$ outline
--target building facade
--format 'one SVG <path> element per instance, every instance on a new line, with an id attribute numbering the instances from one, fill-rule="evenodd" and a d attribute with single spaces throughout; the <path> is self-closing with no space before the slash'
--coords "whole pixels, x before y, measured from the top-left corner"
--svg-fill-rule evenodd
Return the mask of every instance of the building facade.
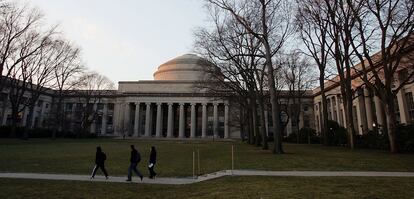
<path id="1" fill-rule="evenodd" d="M 374 92 L 367 88 L 359 77 L 355 77 L 352 81 L 352 89 L 356 91 L 353 97 L 353 116 L 355 132 L 359 134 L 363 134 L 375 129 L 383 130 L 386 123 L 386 118 L 384 106 L 379 98 L 375 94 Z M 328 119 L 335 121 L 342 126 L 346 127 L 347 123 L 345 113 L 345 109 L 339 83 L 339 77 L 336 77 L 325 83 L 325 94 L 327 98 L 327 105 Z M 414 124 L 414 83 L 405 85 L 397 94 L 397 96 L 394 101 L 396 109 L 395 115 L 399 124 Z M 320 89 L 317 88 L 313 90 L 314 101 L 315 129 L 320 132 L 322 123 L 321 119 L 322 115 L 322 98 L 320 94 Z M 399 76 L 404 74 L 405 70 L 401 70 L 396 76 L 395 85 L 399 85 Z"/>
<path id="2" fill-rule="evenodd" d="M 87 103 L 74 96 L 67 96 L 64 101 L 65 124 L 63 129 L 75 131 L 81 122 L 82 110 L 86 107 L 94 111 L 96 116 L 89 128 L 89 132 L 104 136 L 121 136 L 165 138 L 241 138 L 238 109 L 240 108 L 223 96 L 214 96 L 205 89 L 195 86 L 200 80 L 208 82 L 208 77 L 205 73 L 205 68 L 209 63 L 203 59 L 193 54 L 187 54 L 171 60 L 159 66 L 154 74 L 154 80 L 136 81 L 122 81 L 118 83 L 118 89 L 110 91 L 92 103 Z M 356 91 L 353 102 L 355 129 L 357 133 L 361 134 L 377 127 L 382 128 L 385 123 L 385 111 L 378 98 L 358 80 L 354 79 L 352 85 Z M 302 100 L 299 120 L 290 119 L 285 129 L 285 135 L 292 133 L 303 127 L 309 127 L 321 131 L 321 99 L 319 87 L 306 93 Z M 337 78 L 325 83 L 328 109 L 328 119 L 336 121 L 342 126 L 346 126 L 346 118 L 339 83 Z M 400 123 L 410 124 L 414 122 L 414 84 L 408 84 L 399 92 L 395 101 L 397 108 L 396 115 Z M 47 127 L 54 101 L 54 91 L 50 90 L 40 97 L 32 117 L 32 127 Z M 10 110 L 5 92 L 1 97 L 0 104 L 0 120 L 2 126 L 10 124 Z M 272 135 L 271 114 L 265 113 L 266 129 L 268 135 Z M 24 126 L 28 120 L 28 110 L 23 110 L 20 125 Z M 282 102 L 287 106 L 291 106 L 287 96 L 282 94 Z"/>

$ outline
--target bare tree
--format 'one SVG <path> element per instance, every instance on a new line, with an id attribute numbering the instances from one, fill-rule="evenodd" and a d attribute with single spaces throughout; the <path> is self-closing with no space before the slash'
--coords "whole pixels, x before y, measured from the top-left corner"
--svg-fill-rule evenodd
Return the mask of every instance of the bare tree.
<path id="1" fill-rule="evenodd" d="M 226 0 L 208 0 L 209 3 L 217 7 L 230 14 L 238 23 L 244 27 L 247 32 L 252 35 L 261 42 L 261 52 L 265 59 L 265 64 L 267 71 L 267 75 L 268 87 L 270 95 L 270 100 L 272 107 L 272 120 L 275 144 L 274 143 L 273 153 L 283 153 L 282 144 L 282 137 L 280 125 L 281 125 L 279 112 L 280 110 L 275 83 L 273 59 L 273 55 L 281 49 L 291 31 L 290 21 L 291 21 L 289 1 L 277 0 L 242 1 Z"/>
<path id="2" fill-rule="evenodd" d="M 97 111 L 94 107 L 94 105 L 100 103 L 103 97 L 108 96 L 114 88 L 114 83 L 106 77 L 99 74 L 95 72 L 89 72 L 80 77 L 79 83 L 77 86 L 74 94 L 78 97 L 79 103 L 85 104 L 82 108 L 82 114 L 80 120 L 80 130 L 78 133 L 78 137 L 85 134 L 87 132 L 91 125 L 96 119 L 98 115 Z"/>
<path id="3" fill-rule="evenodd" d="M 325 0 L 323 5 L 327 11 L 329 24 L 327 33 L 332 41 L 332 47 L 327 50 L 334 61 L 338 72 L 341 94 L 343 98 L 343 102 L 345 109 L 348 139 L 348 145 L 352 150 L 354 147 L 355 127 L 353 117 L 353 98 L 355 91 L 352 85 L 353 74 L 352 73 L 354 64 L 353 55 L 355 53 L 351 45 L 355 37 L 352 33 L 355 27 L 356 21 L 353 13 L 349 6 L 342 0 Z"/>
<path id="4" fill-rule="evenodd" d="M 282 60 L 283 70 L 286 80 L 288 87 L 289 93 L 289 97 L 291 100 L 289 112 L 291 113 L 290 118 L 296 125 L 297 143 L 299 143 L 300 117 L 302 106 L 303 99 L 307 91 L 313 87 L 315 79 L 312 69 L 311 65 L 306 59 L 302 57 L 300 51 L 294 51 L 284 56 L 285 58 Z"/>
<path id="5" fill-rule="evenodd" d="M 26 123 L 26 127 L 23 135 L 23 139 L 28 139 L 28 130 L 32 128 L 34 110 L 40 96 L 50 89 L 54 82 L 54 77 L 53 72 L 56 66 L 55 63 L 54 51 L 56 50 L 52 42 L 46 46 L 41 49 L 36 55 L 27 60 L 28 68 L 29 72 L 28 81 L 28 88 L 27 92 L 29 93 L 28 101 L 28 118 Z"/>
<path id="6" fill-rule="evenodd" d="M 53 47 L 54 47 L 52 60 L 53 60 L 54 69 L 53 73 L 54 77 L 54 83 L 52 88 L 54 88 L 56 92 L 56 96 L 54 104 L 54 113 L 52 114 L 53 120 L 53 130 L 52 139 L 55 139 L 58 131 L 62 131 L 63 122 L 64 122 L 63 106 L 63 102 L 65 95 L 69 93 L 73 88 L 79 84 L 79 77 L 85 69 L 80 58 L 80 49 L 74 46 L 74 45 L 67 41 L 61 39 L 54 41 Z"/>
<path id="7" fill-rule="evenodd" d="M 0 81 L 1 82 L 0 89 L 7 88 L 9 101 L 10 101 L 12 112 L 12 129 L 11 136 L 15 136 L 15 132 L 19 119 L 19 114 L 29 106 L 34 103 L 32 97 L 37 98 L 29 93 L 33 91 L 32 82 L 36 74 L 40 69 L 36 63 L 42 55 L 42 50 L 49 46 L 55 29 L 54 27 L 46 31 L 42 31 L 40 24 L 42 16 L 37 10 L 31 10 L 27 8 L 20 9 L 15 5 L 10 4 L 2 14 L 2 23 L 0 44 L 2 45 L 0 56 L 0 69 L 2 73 Z"/>
<path id="8" fill-rule="evenodd" d="M 261 58 L 256 56 L 259 45 L 257 40 L 246 32 L 234 19 L 226 17 L 219 9 L 209 6 L 209 13 L 216 27 L 212 31 L 203 28 L 196 32 L 196 50 L 208 60 L 212 63 L 206 71 L 209 75 L 210 81 L 206 84 L 203 82 L 196 87 L 203 86 L 212 94 L 222 93 L 224 90 L 233 91 L 232 101 L 236 103 L 240 104 L 243 112 L 247 111 L 251 114 L 243 114 L 248 118 L 241 118 L 246 120 L 239 123 L 243 124 L 249 124 L 248 131 L 249 143 L 259 145 L 261 141 L 257 124 L 258 120 L 257 113 L 257 98 L 255 72 L 255 67 Z"/>
<path id="9" fill-rule="evenodd" d="M 328 31 L 329 21 L 327 7 L 324 3 L 324 1 L 314 0 L 305 0 L 301 1 L 297 1 L 297 6 L 296 25 L 298 28 L 299 35 L 306 48 L 305 54 L 313 59 L 319 71 L 319 84 L 322 101 L 321 134 L 324 146 L 328 144 L 327 134 L 328 126 L 328 118 L 327 103 L 325 91 L 325 82 L 328 57 L 329 56 L 328 49 L 332 47 L 332 42 L 329 38 Z"/>
<path id="10" fill-rule="evenodd" d="M 18 71 L 15 67 L 18 67 L 26 58 L 31 56 L 37 52 L 44 44 L 51 33 L 47 34 L 46 35 L 40 32 L 40 24 L 42 19 L 42 15 L 38 10 L 30 8 L 26 6 L 19 6 L 18 4 L 6 3 L 1 2 L 0 11 L 0 90 L 1 92 L 6 85 L 5 84 L 7 77 L 11 76 L 11 73 Z M 21 54 L 22 49 L 25 49 L 25 53 Z"/>
<path id="11" fill-rule="evenodd" d="M 413 34 L 414 28 L 414 2 L 410 0 L 360 0 L 355 3 L 347 0 L 347 5 L 351 10 L 356 22 L 354 34 L 355 39 L 351 44 L 360 63 L 354 69 L 355 73 L 363 81 L 367 88 L 374 92 L 379 98 L 385 106 L 387 122 L 387 129 L 390 146 L 390 151 L 394 153 L 398 152 L 398 147 L 396 144 L 396 126 L 395 105 L 394 101 L 398 92 L 406 85 L 414 82 L 414 38 Z M 373 55 L 372 52 L 380 51 Z"/>

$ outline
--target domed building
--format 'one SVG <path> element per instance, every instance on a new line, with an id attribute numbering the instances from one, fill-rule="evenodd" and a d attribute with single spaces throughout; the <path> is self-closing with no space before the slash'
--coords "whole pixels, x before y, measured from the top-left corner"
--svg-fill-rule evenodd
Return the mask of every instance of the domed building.
<path id="1" fill-rule="evenodd" d="M 239 132 L 229 127 L 229 105 L 227 101 L 214 98 L 203 90 L 195 86 L 201 81 L 209 81 L 208 76 L 205 71 L 210 69 L 212 64 L 197 55 L 191 54 L 185 54 L 160 65 L 154 75 L 154 80 L 138 81 L 123 81 L 119 82 L 117 96 L 114 103 L 113 114 L 113 125 L 114 133 L 120 135 L 130 135 L 135 137 L 202 138 L 212 137 L 223 138 L 240 137 Z M 106 134 L 104 126 L 104 129 L 98 130 L 101 134 Z"/>
<path id="2" fill-rule="evenodd" d="M 64 131 L 79 132 L 82 124 L 83 113 L 88 112 L 92 113 L 88 118 L 91 124 L 81 128 L 88 128 L 89 132 L 101 136 L 118 136 L 191 139 L 198 138 L 241 138 L 238 106 L 230 103 L 224 95 L 210 93 L 201 85 L 212 84 L 211 71 L 215 70 L 220 74 L 218 68 L 206 60 L 194 54 L 185 54 L 161 64 L 154 73 L 154 80 L 134 81 L 119 81 L 117 90 L 106 91 L 102 94 L 89 94 L 90 98 L 95 98 L 91 101 L 87 101 L 76 93 L 82 95 L 82 91 L 68 93 L 64 99 Z M 53 115 L 55 96 L 54 91 L 50 89 L 47 93 L 41 96 L 32 116 L 32 124 L 34 128 L 40 127 L 47 128 L 48 122 Z M 297 126 L 313 126 L 313 110 L 307 107 L 313 107 L 312 95 L 308 95 L 303 102 L 305 109 L 298 124 L 289 123 L 285 129 L 287 135 Z M 0 99 L 0 123 L 5 126 L 10 124 L 10 109 Z M 270 124 L 270 114 L 265 113 L 266 133 L 272 135 Z M 24 109 L 20 125 L 25 126 L 29 116 L 28 111 Z"/>
<path id="3" fill-rule="evenodd" d="M 169 61 L 159 66 L 157 71 L 154 74 L 154 80 L 161 80 L 184 81 L 198 81 L 202 79 L 206 78 L 206 73 L 205 75 L 206 68 L 210 66 L 210 63 L 198 56 L 193 54 L 186 54 L 181 56 L 180 56 Z"/>

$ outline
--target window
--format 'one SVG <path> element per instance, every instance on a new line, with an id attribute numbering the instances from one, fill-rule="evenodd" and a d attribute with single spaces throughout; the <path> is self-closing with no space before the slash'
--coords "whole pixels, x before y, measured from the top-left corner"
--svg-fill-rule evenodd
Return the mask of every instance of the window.
<path id="1" fill-rule="evenodd" d="M 69 111 L 67 112 L 72 111 L 73 105 L 72 103 L 66 103 L 66 111 Z"/>
<path id="2" fill-rule="evenodd" d="M 98 103 L 97 106 L 97 110 L 102 111 L 104 107 L 104 104 L 100 103 Z"/>
<path id="3" fill-rule="evenodd" d="M 303 117 L 304 123 L 304 127 L 305 127 L 309 128 L 310 126 L 310 119 L 308 115 L 306 115 Z"/>
<path id="4" fill-rule="evenodd" d="M 114 104 L 112 103 L 108 103 L 107 106 L 108 106 L 108 110 L 113 110 L 114 108 Z"/>
<path id="5" fill-rule="evenodd" d="M 409 119 L 410 121 L 414 121 L 414 101 L 412 92 L 408 92 L 405 94 L 406 100 L 407 108 Z"/>
<path id="6" fill-rule="evenodd" d="M 39 100 L 37 103 L 37 106 L 40 107 L 43 105 L 43 100 Z"/>

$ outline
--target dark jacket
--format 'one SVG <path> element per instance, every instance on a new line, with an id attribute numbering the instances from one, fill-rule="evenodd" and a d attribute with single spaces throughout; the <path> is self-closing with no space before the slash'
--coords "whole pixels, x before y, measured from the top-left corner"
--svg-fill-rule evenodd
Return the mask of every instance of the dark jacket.
<path id="1" fill-rule="evenodd" d="M 98 165 L 104 165 L 104 163 L 106 159 L 106 154 L 100 151 L 97 151 L 96 154 L 95 163 Z"/>
<path id="2" fill-rule="evenodd" d="M 156 162 L 156 151 L 155 150 L 151 150 L 150 156 L 149 163 L 151 163 L 155 164 Z"/>
<path id="3" fill-rule="evenodd" d="M 133 163 L 139 163 L 141 159 L 140 153 L 135 149 L 134 148 L 131 152 L 130 162 Z"/>

